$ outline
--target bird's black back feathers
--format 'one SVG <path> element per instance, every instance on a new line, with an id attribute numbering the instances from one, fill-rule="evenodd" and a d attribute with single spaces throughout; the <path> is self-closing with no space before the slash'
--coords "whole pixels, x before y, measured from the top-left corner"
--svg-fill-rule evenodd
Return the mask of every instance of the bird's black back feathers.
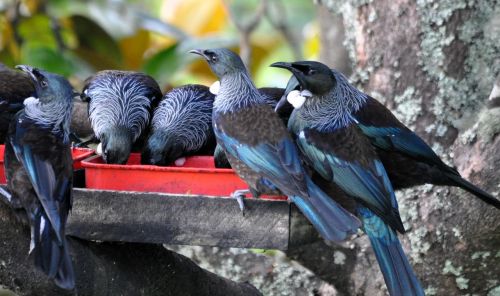
<path id="1" fill-rule="evenodd" d="M 186 85 L 167 92 L 154 111 L 149 138 L 142 154 L 142 162 L 150 164 L 165 165 L 169 164 L 180 157 L 196 154 L 202 154 L 211 155 L 215 148 L 215 139 L 212 127 L 212 112 L 214 97 L 206 86 L 198 85 Z"/>
<path id="2" fill-rule="evenodd" d="M 151 117 L 152 110 L 161 97 L 161 90 L 153 78 L 143 73 L 127 71 L 106 70 L 99 72 L 86 80 L 82 93 L 82 97 L 89 102 L 89 116 L 91 124 L 97 138 L 102 141 L 103 158 L 108 162 L 124 164 L 127 160 L 134 142 L 137 141 L 148 125 Z"/>

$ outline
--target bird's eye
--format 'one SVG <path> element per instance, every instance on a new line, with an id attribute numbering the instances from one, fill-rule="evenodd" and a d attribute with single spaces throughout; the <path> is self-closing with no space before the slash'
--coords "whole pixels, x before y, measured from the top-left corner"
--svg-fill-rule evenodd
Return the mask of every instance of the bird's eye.
<path id="1" fill-rule="evenodd" d="M 48 84 L 46 80 L 41 80 L 40 83 L 40 85 L 44 88 L 48 86 Z"/>
<path id="2" fill-rule="evenodd" d="M 211 57 L 211 62 L 213 62 L 214 63 L 218 61 L 218 60 L 217 56 L 213 55 Z"/>
<path id="3" fill-rule="evenodd" d="M 309 69 L 307 73 L 308 75 L 312 75 L 316 74 L 316 70 L 312 69 Z"/>

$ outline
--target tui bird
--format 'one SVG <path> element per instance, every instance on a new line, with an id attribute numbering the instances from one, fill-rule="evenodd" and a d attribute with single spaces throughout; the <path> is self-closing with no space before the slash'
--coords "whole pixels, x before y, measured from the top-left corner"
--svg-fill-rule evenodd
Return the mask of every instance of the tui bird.
<path id="1" fill-rule="evenodd" d="M 399 213 L 396 197 L 386 171 L 375 150 L 356 122 L 352 115 L 359 107 L 360 102 L 345 96 L 351 89 L 347 87 L 342 87 L 328 67 L 316 62 L 307 62 L 283 63 L 279 62 L 271 65 L 290 70 L 299 82 L 303 90 L 301 100 L 291 102 L 295 109 L 290 118 L 288 126 L 292 132 L 306 162 L 310 166 L 326 180 L 336 184 L 348 195 L 358 201 L 357 212 L 363 224 L 362 228 L 369 238 L 375 253 L 389 291 L 391 295 L 424 295 L 423 290 L 410 265 L 399 241 L 396 231 L 405 232 Z"/>
<path id="2" fill-rule="evenodd" d="M 24 99 L 33 95 L 35 91 L 32 81 L 27 74 L 22 72 L 13 70 L 0 63 L 0 143 L 4 143 L 9 127 L 10 122 L 16 113 L 24 107 L 23 103 Z"/>
<path id="3" fill-rule="evenodd" d="M 214 99 L 214 95 L 210 93 L 208 87 L 200 85 L 187 85 L 174 89 L 165 94 L 155 111 L 151 123 L 152 128 L 146 145 L 142 153 L 141 161 L 145 164 L 166 165 L 170 164 L 180 158 L 198 153 L 198 154 L 209 155 L 213 154 L 215 147 L 215 138 L 212 127 L 212 108 Z"/>
<path id="4" fill-rule="evenodd" d="M 23 207 L 27 215 L 31 230 L 30 252 L 34 253 L 35 266 L 40 269 L 60 287 L 66 289 L 73 289 L 75 284 L 75 277 L 69 251 L 69 246 L 65 236 L 65 228 L 67 217 L 71 207 L 72 181 L 73 168 L 69 136 L 69 129 L 72 107 L 73 91 L 71 86 L 66 79 L 58 75 L 27 66 L 17 66 L 29 75 L 35 88 L 35 96 L 27 98 L 24 102 L 25 108 L 16 114 L 10 125 L 5 148 L 5 167 L 9 188 L 12 194 L 12 199 L 17 200 Z"/>
<path id="5" fill-rule="evenodd" d="M 89 117 L 96 136 L 101 142 L 102 146 L 103 158 L 107 163 L 118 164 L 125 164 L 129 157 L 133 145 L 144 132 L 148 125 L 152 111 L 162 96 L 160 88 L 153 78 L 143 73 L 127 71 L 104 70 L 88 78 L 82 92 L 82 99 L 89 102 Z"/>
<path id="6" fill-rule="evenodd" d="M 336 82 L 336 88 L 340 95 L 346 99 L 347 104 L 351 104 L 353 109 L 351 115 L 363 133 L 369 138 L 385 168 L 393 185 L 396 190 L 424 184 L 430 184 L 460 187 L 475 195 L 485 202 L 500 209 L 500 201 L 488 193 L 462 178 L 457 170 L 445 164 L 425 142 L 396 118 L 389 109 L 375 99 L 360 91 L 350 84 L 344 75 L 335 70 L 331 69 Z M 300 87 L 296 77 L 292 76 L 288 84 L 284 95 L 276 108 L 279 109 L 286 103 L 288 94 Z M 305 67 L 310 67 L 314 71 L 318 71 L 315 66 L 321 66 L 316 62 L 300 62 Z M 309 79 L 317 79 L 310 76 Z M 322 64 L 321 68 L 327 67 Z M 320 80 L 315 83 L 322 83 Z"/>
<path id="7" fill-rule="evenodd" d="M 280 88 L 268 87 L 260 88 L 258 90 L 261 95 L 265 97 L 266 102 L 274 109 L 280 100 L 284 94 L 284 89 Z M 214 152 L 214 160 L 216 168 L 231 168 L 231 167 L 223 150 L 217 144 L 217 146 Z M 282 120 L 285 125 L 287 125 L 288 120 L 293 110 L 293 107 L 287 103 L 279 110 L 278 114 Z"/>
<path id="8" fill-rule="evenodd" d="M 327 241 L 342 241 L 349 235 L 355 233 L 360 225 L 359 220 L 341 207 L 315 185 L 304 170 L 295 145 L 282 121 L 267 103 L 265 98 L 260 94 L 254 85 L 240 57 L 230 50 L 222 49 L 195 50 L 189 51 L 205 58 L 211 69 L 218 77 L 220 81 L 220 88 L 214 102 L 212 122 L 217 141 L 228 156 L 229 161 L 239 176 L 245 180 L 254 194 L 264 193 L 259 191 L 265 187 L 278 189 L 290 198 Z M 241 194 L 245 191 L 238 191 L 234 194 Z"/>

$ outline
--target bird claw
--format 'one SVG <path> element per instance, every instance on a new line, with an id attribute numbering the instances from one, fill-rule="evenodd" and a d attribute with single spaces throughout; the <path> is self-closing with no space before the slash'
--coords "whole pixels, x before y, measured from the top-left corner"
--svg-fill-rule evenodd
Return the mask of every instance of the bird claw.
<path id="1" fill-rule="evenodd" d="M 246 194 L 250 193 L 250 191 L 245 189 L 246 190 L 237 190 L 232 193 L 231 196 L 233 198 L 238 202 L 238 205 L 243 216 L 244 214 L 245 208 L 244 199 L 246 196 Z"/>

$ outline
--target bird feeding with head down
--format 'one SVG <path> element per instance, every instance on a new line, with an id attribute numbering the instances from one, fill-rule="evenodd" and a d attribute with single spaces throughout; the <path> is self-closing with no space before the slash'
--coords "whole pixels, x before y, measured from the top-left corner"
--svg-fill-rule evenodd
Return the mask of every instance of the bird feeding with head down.
<path id="1" fill-rule="evenodd" d="M 175 162 L 181 166 L 186 156 L 196 155 L 213 155 L 215 147 L 215 138 L 212 127 L 212 108 L 214 99 L 214 95 L 209 91 L 208 87 L 200 85 L 186 85 L 181 87 L 175 88 L 165 94 L 155 110 L 151 123 L 151 127 L 149 135 L 141 156 L 141 161 L 143 164 L 164 165 L 169 165 Z"/>
<path id="2" fill-rule="evenodd" d="M 129 158 L 133 145 L 140 140 L 141 135 L 144 135 L 150 121 L 152 111 L 162 96 L 160 88 L 153 78 L 140 72 L 109 70 L 101 71 L 87 79 L 82 92 L 82 98 L 89 103 L 89 118 L 96 137 L 102 143 L 97 147 L 106 163 L 117 164 L 125 164 Z"/>

